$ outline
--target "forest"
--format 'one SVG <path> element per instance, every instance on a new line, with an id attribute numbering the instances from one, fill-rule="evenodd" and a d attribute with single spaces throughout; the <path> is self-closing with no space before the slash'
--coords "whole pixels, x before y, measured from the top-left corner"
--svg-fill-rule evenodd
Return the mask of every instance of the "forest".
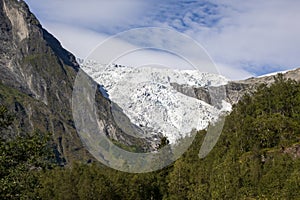
<path id="1" fill-rule="evenodd" d="M 213 150 L 204 158 L 200 159 L 198 154 L 205 135 L 207 131 L 199 131 L 189 149 L 176 161 L 168 167 L 156 172 L 137 174 L 132 174 L 114 170 L 96 162 L 87 163 L 75 162 L 65 166 L 60 166 L 56 163 L 51 147 L 51 134 L 42 133 L 38 130 L 33 133 L 25 133 L 21 136 L 11 139 L 4 137 L 5 131 L 14 120 L 13 114 L 8 111 L 4 105 L 0 106 L 1 155 L 0 160 L 0 199 L 127 199 L 131 200 L 146 199 L 152 200 L 157 199 L 169 199 L 174 200 L 195 199 L 300 199 L 300 84 L 292 80 L 286 80 L 279 74 L 275 79 L 275 83 L 269 86 L 263 84 L 258 87 L 256 92 L 245 95 L 241 101 L 233 106 L 233 110 L 226 118 L 222 134 Z"/>

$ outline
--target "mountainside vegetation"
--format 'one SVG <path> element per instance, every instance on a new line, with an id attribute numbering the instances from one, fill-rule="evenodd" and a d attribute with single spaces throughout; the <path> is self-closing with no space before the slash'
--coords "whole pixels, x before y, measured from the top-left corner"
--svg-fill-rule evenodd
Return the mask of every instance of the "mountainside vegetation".
<path id="1" fill-rule="evenodd" d="M 207 157 L 199 159 L 198 154 L 206 132 L 200 131 L 189 149 L 183 156 L 170 166 L 157 172 L 141 174 L 130 174 L 110 169 L 97 162 L 84 146 L 77 132 L 72 113 L 72 98 L 74 83 L 80 68 L 74 56 L 63 48 L 57 39 L 46 31 L 31 12 L 24 1 L 10 0 L 0 0 L 0 164 L 0 199 L 147 199 L 300 199 L 300 84 L 292 80 L 285 80 L 289 76 L 299 81 L 299 68 L 290 74 L 277 76 L 273 85 L 261 85 L 253 95 L 246 95 L 234 106 L 231 114 L 227 117 L 223 132 L 217 144 Z M 137 138 L 126 134 L 126 130 L 119 128 L 110 108 L 115 104 L 107 99 L 97 90 L 95 98 L 99 123 L 103 123 L 107 134 L 115 144 L 126 150 L 137 152 L 144 152 L 152 148 L 151 141 Z M 232 84 L 225 90 L 234 91 L 234 95 L 228 96 L 235 102 L 248 90 L 250 85 L 258 80 L 254 78 L 243 83 Z M 123 113 L 118 110 L 119 115 L 130 131 L 131 125 Z M 161 138 L 160 148 L 169 142 L 166 138 Z M 259 81 L 269 81 L 272 76 Z M 198 95 L 206 97 L 204 91 Z"/>
<path id="2" fill-rule="evenodd" d="M 49 162 L 42 162 L 50 154 L 40 150 L 48 145 L 50 140 L 43 140 L 33 143 L 33 138 L 22 137 L 11 141 L 1 141 L 1 179 L 2 197 L 6 197 L 16 191 L 24 197 L 32 199 L 176 199 L 300 199 L 300 84 L 292 80 L 286 80 L 280 74 L 271 86 L 261 85 L 253 95 L 246 95 L 239 103 L 234 106 L 231 114 L 227 117 L 223 131 L 215 147 L 205 158 L 201 159 L 197 156 L 206 132 L 200 130 L 188 151 L 172 165 L 162 170 L 156 172 L 140 174 L 131 174 L 113 170 L 95 162 L 89 164 L 76 162 L 66 167 L 54 166 Z M 3 107 L 0 116 L 1 131 L 11 123 L 11 117 Z M 10 148 L 9 144 L 20 143 L 24 148 Z M 21 177 L 28 177 L 22 184 L 14 184 Z M 32 144 L 37 145 L 34 151 L 29 151 Z"/>

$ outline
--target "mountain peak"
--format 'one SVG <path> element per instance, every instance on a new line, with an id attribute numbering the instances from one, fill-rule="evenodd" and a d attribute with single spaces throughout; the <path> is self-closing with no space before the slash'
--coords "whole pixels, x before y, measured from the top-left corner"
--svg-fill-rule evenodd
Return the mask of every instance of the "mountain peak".
<path id="1" fill-rule="evenodd" d="M 223 101 L 224 108 L 221 110 L 198 99 L 185 94 L 176 89 L 176 85 L 184 85 L 191 88 L 226 85 L 229 80 L 219 75 L 201 72 L 197 70 L 179 70 L 167 68 L 145 67 L 135 68 L 112 64 L 113 65 L 106 65 L 100 64 L 94 61 L 87 61 L 80 66 L 106 90 L 110 99 L 123 109 L 124 113 L 128 116 L 132 123 L 140 127 L 143 131 L 144 136 L 162 134 L 168 138 L 171 144 L 189 134 L 193 129 L 200 130 L 205 129 L 209 123 L 216 120 L 218 116 L 222 111 L 230 109 Z"/>

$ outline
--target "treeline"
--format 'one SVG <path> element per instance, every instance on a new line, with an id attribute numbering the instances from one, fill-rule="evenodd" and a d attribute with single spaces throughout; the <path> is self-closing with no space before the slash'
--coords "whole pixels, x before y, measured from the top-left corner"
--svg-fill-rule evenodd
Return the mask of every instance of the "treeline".
<path id="1" fill-rule="evenodd" d="M 45 140 L 36 140 L 36 136 L 9 141 L 1 140 L 1 199 L 115 199 L 245 199 L 300 199 L 300 84 L 291 80 L 285 80 L 279 74 L 274 84 L 269 87 L 261 85 L 253 95 L 246 95 L 233 109 L 232 113 L 227 117 L 223 131 L 214 149 L 204 159 L 199 159 L 198 154 L 206 131 L 200 131 L 188 151 L 171 166 L 158 172 L 139 174 L 131 174 L 118 171 L 105 167 L 98 163 L 86 164 L 74 163 L 66 167 L 54 166 L 47 152 L 48 146 Z M 5 119 L 7 115 L 6 111 L 1 113 L 0 108 L 0 124 L 6 127 L 9 123 L 2 120 L 1 115 Z M 15 147 L 21 145 L 25 148 Z"/>

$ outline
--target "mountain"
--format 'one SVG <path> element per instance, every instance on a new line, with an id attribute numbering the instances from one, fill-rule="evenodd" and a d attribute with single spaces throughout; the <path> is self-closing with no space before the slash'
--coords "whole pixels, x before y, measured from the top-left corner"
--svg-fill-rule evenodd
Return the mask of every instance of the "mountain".
<path id="1" fill-rule="evenodd" d="M 228 80 L 224 77 L 215 74 L 205 73 L 195 70 L 178 70 L 162 68 L 156 68 L 152 66 L 137 68 L 111 64 L 107 65 L 100 64 L 94 61 L 87 61 L 81 64 L 82 69 L 96 81 L 103 86 L 104 94 L 110 99 L 121 107 L 132 123 L 140 127 L 141 136 L 162 134 L 167 137 L 171 144 L 184 137 L 190 133 L 193 129 L 202 130 L 206 128 L 210 122 L 215 121 L 222 112 L 231 110 L 231 105 L 224 101 L 220 103 L 220 108 L 208 104 L 198 99 L 184 94 L 184 92 L 176 90 L 176 85 L 183 84 L 190 87 L 213 86 L 219 86 L 227 84 Z"/>
<path id="2" fill-rule="evenodd" d="M 63 164 L 78 160 L 86 160 L 93 159 L 82 143 L 76 129 L 72 113 L 72 97 L 74 82 L 78 73 L 81 69 L 73 55 L 62 47 L 58 40 L 45 30 L 31 12 L 24 1 L 12 0 L 0 0 L 0 32 L 0 103 L 6 105 L 15 115 L 16 119 L 10 129 L 3 134 L 2 138 L 12 138 L 18 135 L 36 130 L 53 133 L 54 150 L 58 161 Z M 221 109 L 230 110 L 230 104 L 236 104 L 245 93 L 252 93 L 260 83 L 272 84 L 273 80 L 272 76 L 256 78 L 233 82 L 227 80 L 223 77 L 189 71 L 181 72 L 162 70 L 157 70 L 153 75 L 149 70 L 144 77 L 146 82 L 142 85 L 138 82 L 134 85 L 128 85 L 128 82 L 121 81 L 119 73 L 116 79 L 112 74 L 121 72 L 122 75 L 140 77 L 142 73 L 130 68 L 109 66 L 112 72 L 98 74 L 85 67 L 86 72 L 101 84 L 97 86 L 98 89 L 95 96 L 99 123 L 103 124 L 105 133 L 114 141 L 146 151 L 155 149 L 161 136 L 166 135 L 172 143 L 189 132 L 193 128 L 202 129 L 219 115 Z M 299 80 L 299 69 L 284 74 L 285 77 Z M 111 92 L 110 84 L 118 80 L 122 92 Z M 136 138 L 130 132 L 144 133 L 146 137 Z M 199 119 L 183 118 L 181 116 L 199 116 L 203 124 L 199 123 Z M 98 66 L 99 73 L 104 71 L 106 66 Z M 160 118 L 152 117 L 157 113 L 161 113 Z M 154 84 L 155 79 L 165 84 Z M 99 75 L 104 79 L 100 81 L 95 77 Z M 90 84 L 96 84 L 91 78 Z M 108 97 L 103 88 L 108 90 Z M 144 101 L 143 104 L 136 104 L 140 101 Z"/>
<path id="3" fill-rule="evenodd" d="M 8 139 L 24 133 L 30 133 L 36 130 L 53 133 L 53 146 L 56 156 L 57 161 L 63 164 L 69 163 L 75 160 L 81 160 L 86 161 L 93 158 L 88 152 L 82 143 L 76 130 L 72 114 L 72 96 L 74 81 L 80 69 L 74 56 L 69 52 L 63 48 L 57 39 L 44 29 L 36 18 L 30 11 L 28 7 L 24 1 L 10 0 L 0 0 L 0 76 L 0 103 L 8 107 L 10 111 L 15 114 L 16 119 L 8 131 L 1 135 L 1 138 Z M 148 140 L 136 138 L 126 134 L 118 127 L 113 118 L 111 111 L 111 102 L 102 95 L 100 91 L 97 91 L 95 97 L 97 104 L 99 122 L 104 123 L 104 130 L 108 136 L 128 146 L 134 145 L 139 146 L 144 150 L 152 148 Z M 120 110 L 119 115 L 123 115 Z M 95 84 L 92 80 L 91 83 Z"/>
<path id="4" fill-rule="evenodd" d="M 241 98 L 245 93 L 253 93 L 260 84 L 265 84 L 269 86 L 275 82 L 275 78 L 278 74 L 282 74 L 283 78 L 285 79 L 289 79 L 296 80 L 298 83 L 300 80 L 300 68 L 297 69 L 283 72 L 274 73 L 267 75 L 259 77 L 254 77 L 244 80 L 233 82 L 235 81 L 233 81 L 228 84 L 227 93 L 227 97 L 232 104 L 236 104 Z"/>
<path id="5" fill-rule="evenodd" d="M 245 80 L 235 81 L 230 81 L 226 84 L 221 86 L 214 86 L 196 87 L 192 87 L 184 85 L 177 85 L 176 90 L 181 91 L 187 95 L 191 96 L 204 101 L 210 104 L 220 104 L 224 100 L 232 105 L 237 104 L 245 94 L 253 94 L 256 90 L 259 85 L 264 84 L 269 86 L 275 82 L 275 78 L 278 74 L 282 74 L 283 78 L 295 80 L 299 82 L 300 80 L 300 68 L 284 72 L 273 73 L 269 75 L 258 77 L 253 77 Z M 224 94 L 226 95 L 219 95 Z"/>
<path id="6" fill-rule="evenodd" d="M 213 122 L 225 111 L 231 111 L 231 106 L 238 103 L 241 98 L 246 94 L 253 94 L 261 84 L 271 85 L 275 80 L 276 73 L 270 75 L 238 81 L 230 81 L 219 75 L 206 73 L 195 70 L 181 70 L 161 68 L 156 68 L 151 66 L 135 68 L 114 64 L 109 65 L 101 64 L 95 61 L 87 60 L 86 62 L 82 61 L 81 68 L 103 87 L 102 92 L 107 98 L 118 104 L 134 125 L 138 126 L 140 135 L 154 135 L 161 134 L 167 137 L 170 142 L 174 144 L 178 140 L 187 135 L 194 129 L 199 130 L 205 129 L 209 123 Z M 284 72 L 283 78 L 289 78 L 300 81 L 300 69 Z"/>
<path id="7" fill-rule="evenodd" d="M 75 164 L 70 168 L 48 170 L 40 178 L 35 191 L 39 191 L 37 196 L 43 199 L 127 199 L 131 200 L 142 199 L 253 199 L 300 199 L 300 114 L 300 84 L 295 81 L 283 79 L 279 76 L 274 84 L 268 86 L 260 86 L 252 96 L 248 95 L 243 98 L 232 108 L 232 112 L 227 116 L 222 133 L 212 151 L 205 158 L 199 159 L 199 150 L 208 132 L 204 131 L 198 132 L 193 143 L 183 155 L 170 166 L 156 172 L 132 174 L 123 172 L 109 168 L 102 168 L 95 164 Z"/>

